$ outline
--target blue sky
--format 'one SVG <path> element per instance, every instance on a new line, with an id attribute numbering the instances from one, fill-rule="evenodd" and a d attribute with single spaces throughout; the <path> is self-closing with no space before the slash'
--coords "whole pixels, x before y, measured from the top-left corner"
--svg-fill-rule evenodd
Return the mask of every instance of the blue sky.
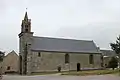
<path id="1" fill-rule="evenodd" d="M 109 43 L 115 41 L 117 36 L 120 34 L 120 0 L 0 0 L 0 46 L 0 50 L 7 52 L 14 50 L 17 52 L 19 51 L 19 42 L 18 35 L 20 32 L 21 26 L 21 22 L 24 17 L 25 12 L 27 6 L 28 10 L 28 15 L 30 19 L 31 17 L 32 23 L 32 30 L 36 36 L 44 36 L 51 37 L 68 38 L 72 39 L 89 40 L 94 40 L 97 46 L 101 47 L 103 49 L 110 49 Z"/>

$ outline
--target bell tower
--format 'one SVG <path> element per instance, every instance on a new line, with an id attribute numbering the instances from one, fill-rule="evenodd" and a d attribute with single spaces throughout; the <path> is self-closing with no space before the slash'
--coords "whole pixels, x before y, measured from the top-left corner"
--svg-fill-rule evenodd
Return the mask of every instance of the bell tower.
<path id="1" fill-rule="evenodd" d="M 22 20 L 21 29 L 22 27 L 21 32 L 27 32 L 25 33 L 30 32 L 31 32 L 31 19 L 28 19 L 28 16 L 26 11 L 24 18 L 24 20 Z"/>
<path id="2" fill-rule="evenodd" d="M 21 29 L 21 33 L 19 35 L 20 38 L 23 34 L 33 34 L 33 32 L 31 32 L 31 19 L 28 19 L 28 15 L 26 11 L 25 14 L 23 21 L 22 19 Z"/>
<path id="3" fill-rule="evenodd" d="M 31 65 L 30 67 L 31 63 L 31 57 L 32 53 L 31 48 L 33 37 L 33 32 L 31 32 L 31 19 L 28 19 L 28 15 L 26 11 L 25 14 L 23 21 L 22 19 L 21 30 L 21 31 L 19 35 L 18 34 L 19 38 L 19 73 L 22 74 L 26 74 L 24 75 L 29 74 L 31 73 Z"/>

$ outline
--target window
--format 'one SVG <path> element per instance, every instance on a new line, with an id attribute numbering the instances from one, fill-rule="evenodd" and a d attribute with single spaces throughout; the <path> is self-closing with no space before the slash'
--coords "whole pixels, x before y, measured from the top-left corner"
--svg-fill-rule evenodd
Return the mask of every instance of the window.
<path id="1" fill-rule="evenodd" d="M 28 29 L 25 29 L 25 32 L 28 32 Z"/>
<path id="2" fill-rule="evenodd" d="M 103 61 L 103 56 L 101 56 L 101 61 Z"/>
<path id="3" fill-rule="evenodd" d="M 101 67 L 103 67 L 103 56 L 101 56 Z"/>
<path id="4" fill-rule="evenodd" d="M 92 64 L 94 63 L 93 56 L 94 55 L 89 55 L 89 63 Z"/>
<path id="5" fill-rule="evenodd" d="M 38 57 L 41 57 L 41 53 L 39 51 L 38 53 Z"/>
<path id="6" fill-rule="evenodd" d="M 69 63 L 69 54 L 65 54 L 65 63 Z"/>
<path id="7" fill-rule="evenodd" d="M 25 25 L 25 31 L 28 32 L 28 25 Z"/>
<path id="8" fill-rule="evenodd" d="M 25 25 L 25 28 L 28 28 L 28 25 Z"/>
<path id="9" fill-rule="evenodd" d="M 7 70 L 10 70 L 10 66 L 9 67 L 8 65 Z"/>

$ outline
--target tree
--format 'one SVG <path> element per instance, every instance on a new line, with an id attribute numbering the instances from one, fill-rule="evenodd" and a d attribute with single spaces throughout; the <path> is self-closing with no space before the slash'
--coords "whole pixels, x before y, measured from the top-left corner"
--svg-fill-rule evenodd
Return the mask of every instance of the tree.
<path id="1" fill-rule="evenodd" d="M 111 69 L 115 70 L 113 69 L 118 67 L 118 60 L 114 57 L 113 56 L 109 62 L 108 67 L 109 68 L 113 68 Z"/>
<path id="2" fill-rule="evenodd" d="M 0 51 L 0 80 L 2 77 L 1 78 L 2 72 L 2 66 L 1 62 L 3 61 L 4 56 L 4 52 Z"/>
<path id="3" fill-rule="evenodd" d="M 5 52 L 0 51 L 0 62 L 3 61 L 4 53 Z"/>
<path id="4" fill-rule="evenodd" d="M 119 69 L 120 67 L 120 34 L 118 38 L 117 36 L 117 39 L 115 43 L 110 43 L 111 48 L 113 49 L 118 56 L 119 58 Z"/>

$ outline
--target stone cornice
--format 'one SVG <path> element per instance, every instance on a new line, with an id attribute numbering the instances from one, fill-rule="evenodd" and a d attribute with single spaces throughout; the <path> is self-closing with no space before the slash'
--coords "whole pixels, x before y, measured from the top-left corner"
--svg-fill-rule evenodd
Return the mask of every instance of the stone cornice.
<path id="1" fill-rule="evenodd" d="M 22 37 L 24 33 L 34 34 L 33 33 L 35 32 L 22 32 L 18 35 L 20 39 L 21 35 Z"/>

